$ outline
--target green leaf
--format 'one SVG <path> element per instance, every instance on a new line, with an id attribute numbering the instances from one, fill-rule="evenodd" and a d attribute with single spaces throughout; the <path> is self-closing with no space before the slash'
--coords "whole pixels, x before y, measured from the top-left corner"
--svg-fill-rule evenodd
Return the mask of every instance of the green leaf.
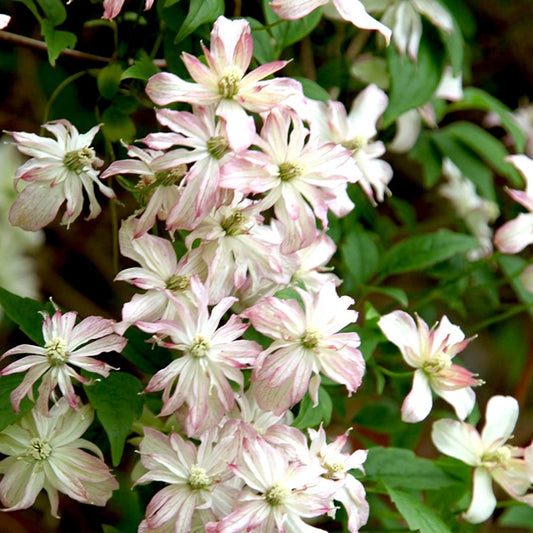
<path id="1" fill-rule="evenodd" d="M 387 127 L 405 112 L 428 102 L 438 86 L 442 75 L 444 56 L 442 48 L 436 47 L 427 40 L 423 38 L 420 43 L 417 63 L 413 62 L 407 55 L 401 55 L 394 46 L 388 46 L 387 51 L 387 60 L 388 70 L 391 77 L 391 88 L 389 98 L 389 104 L 383 116 L 383 127 Z"/>
<path id="2" fill-rule="evenodd" d="M 352 76 L 366 84 L 375 83 L 380 88 L 384 90 L 389 90 L 390 81 L 387 69 L 387 64 L 385 58 L 376 56 L 363 54 L 353 62 L 350 68 L 350 72 Z"/>
<path id="3" fill-rule="evenodd" d="M 32 13 L 36 19 L 40 22 L 42 21 L 42 17 L 41 17 L 38 9 L 34 1 L 32 0 L 15 0 L 25 4 Z"/>
<path id="4" fill-rule="evenodd" d="M 533 523 L 533 508 L 526 505 L 522 505 L 518 504 L 518 505 L 505 510 L 498 521 L 498 525 L 502 527 L 524 528 L 529 530 L 529 529 Z"/>
<path id="5" fill-rule="evenodd" d="M 409 153 L 409 157 L 416 161 L 421 165 L 424 179 L 424 185 L 429 188 L 434 186 L 438 182 L 442 175 L 442 157 L 431 135 L 424 131 L 422 131 L 416 143 Z"/>
<path id="6" fill-rule="evenodd" d="M 4 310 L 5 314 L 34 342 L 39 345 L 43 345 L 44 341 L 42 333 L 43 318 L 39 313 L 42 311 L 53 312 L 52 304 L 44 304 L 29 298 L 19 296 L 0 287 L 0 305 Z"/>
<path id="7" fill-rule="evenodd" d="M 356 285 L 360 285 L 366 282 L 377 270 L 379 262 L 379 256 L 377 247 L 370 233 L 360 228 L 356 227 L 347 237 L 341 248 L 341 254 L 345 265 L 352 279 Z"/>
<path id="8" fill-rule="evenodd" d="M 410 450 L 390 447 L 376 447 L 370 449 L 364 466 L 367 478 L 374 481 L 381 480 L 390 487 L 398 487 L 407 489 L 426 490 L 436 490 L 456 484 L 457 480 L 453 479 L 440 469 L 430 460 L 418 457 Z"/>
<path id="9" fill-rule="evenodd" d="M 369 294 L 375 293 L 382 294 L 391 298 L 397 301 L 404 307 L 408 307 L 408 296 L 404 290 L 396 287 L 387 287 L 382 286 L 378 287 L 366 287 Z"/>
<path id="10" fill-rule="evenodd" d="M 122 72 L 122 66 L 118 63 L 112 63 L 99 70 L 97 77 L 97 84 L 100 95 L 106 99 L 111 100 L 117 94 L 120 84 Z"/>
<path id="11" fill-rule="evenodd" d="M 224 14 L 224 0 L 190 0 L 189 10 L 185 19 L 174 41 L 176 45 L 178 43 L 197 29 L 200 25 L 215 21 L 217 17 Z"/>
<path id="12" fill-rule="evenodd" d="M 479 246 L 476 239 L 467 235 L 455 233 L 446 229 L 442 229 L 434 233 L 415 236 L 404 240 L 394 246 L 385 254 L 381 271 L 382 276 L 414 271 L 419 271 L 455 256 L 466 252 Z"/>
<path id="13" fill-rule="evenodd" d="M 50 64 L 54 67 L 56 60 L 64 49 L 69 48 L 73 49 L 77 41 L 76 35 L 70 32 L 55 29 L 53 25 L 50 21 L 45 19 L 41 23 L 41 34 L 44 38 L 47 45 L 47 53 Z"/>
<path id="14" fill-rule="evenodd" d="M 105 430 L 109 440 L 111 448 L 112 461 L 114 466 L 119 465 L 123 452 L 124 446 L 134 420 L 141 415 L 144 399 L 140 394 L 144 387 L 140 381 L 132 375 L 121 372 L 112 372 L 108 377 L 89 385 L 83 386 L 91 405 L 95 409 L 97 417 Z"/>
<path id="15" fill-rule="evenodd" d="M 10 402 L 10 394 L 22 381 L 24 377 L 24 374 L 13 374 L 0 377 L 0 432 L 8 426 L 15 423 L 33 407 L 34 403 L 26 397 L 21 401 L 19 413 L 15 413 Z"/>
<path id="16" fill-rule="evenodd" d="M 128 342 L 120 354 L 136 366 L 140 370 L 149 374 L 153 374 L 171 363 L 171 358 L 169 350 L 152 343 L 150 344 L 146 342 L 151 336 L 131 326 L 124 335 Z"/>
<path id="17" fill-rule="evenodd" d="M 451 64 L 454 76 L 457 76 L 462 73 L 462 70 L 464 58 L 464 47 L 465 45 L 461 29 L 452 14 L 453 26 L 453 30 L 450 32 L 446 32 L 439 29 L 439 33 L 442 40 L 445 45 Z"/>
<path id="18" fill-rule="evenodd" d="M 277 60 L 280 54 L 276 51 L 274 40 L 265 26 L 254 18 L 249 17 L 245 17 L 250 24 L 253 43 L 253 57 L 261 64 L 262 64 Z"/>
<path id="19" fill-rule="evenodd" d="M 436 512 L 424 505 L 420 499 L 406 492 L 392 488 L 386 484 L 385 487 L 392 501 L 406 521 L 411 531 L 420 531 L 420 533 L 452 533 L 448 527 L 436 513 Z"/>
<path id="20" fill-rule="evenodd" d="M 129 67 L 122 73 L 120 78 L 121 80 L 133 78 L 136 79 L 140 79 L 146 81 L 152 76 L 161 71 L 154 63 L 146 53 L 147 52 L 142 51 L 138 60 L 135 60 L 133 65 Z"/>
<path id="21" fill-rule="evenodd" d="M 474 109 L 486 111 L 492 111 L 498 115 L 504 128 L 513 136 L 516 147 L 519 152 L 523 152 L 524 150 L 527 137 L 523 130 L 519 127 L 510 115 L 511 110 L 497 99 L 481 89 L 473 87 L 470 87 L 463 90 L 463 97 L 460 101 L 450 104 L 447 111 L 453 111 L 467 109 Z"/>
<path id="22" fill-rule="evenodd" d="M 37 2 L 41 8 L 47 19 L 55 26 L 62 24 L 67 18 L 67 14 L 66 9 L 61 1 L 62 0 L 37 0 Z"/>
<path id="23" fill-rule="evenodd" d="M 276 44 L 278 55 L 287 47 L 301 40 L 313 30 L 319 22 L 322 16 L 322 9 L 316 9 L 308 15 L 300 19 L 292 21 L 282 21 L 274 12 L 270 6 L 270 0 L 263 0 L 263 7 L 266 21 L 269 25 L 273 25 L 271 32 Z"/>
<path id="24" fill-rule="evenodd" d="M 308 98 L 319 101 L 326 102 L 332 99 L 329 93 L 320 85 L 316 82 L 312 80 L 302 77 L 294 76 L 293 78 L 301 83 L 303 89 L 304 95 Z"/>
<path id="25" fill-rule="evenodd" d="M 326 427 L 331 419 L 333 404 L 330 396 L 323 387 L 319 387 L 318 396 L 318 405 L 313 408 L 313 403 L 309 396 L 306 394 L 300 405 L 298 415 L 293 422 L 293 426 L 299 429 L 305 430 L 306 428 L 318 426 L 322 421 Z"/>
<path id="26" fill-rule="evenodd" d="M 101 118 L 103 123 L 102 132 L 111 142 L 122 140 L 129 143 L 135 136 L 136 132 L 136 128 L 134 123 L 130 117 L 114 106 L 109 106 L 102 114 Z"/>

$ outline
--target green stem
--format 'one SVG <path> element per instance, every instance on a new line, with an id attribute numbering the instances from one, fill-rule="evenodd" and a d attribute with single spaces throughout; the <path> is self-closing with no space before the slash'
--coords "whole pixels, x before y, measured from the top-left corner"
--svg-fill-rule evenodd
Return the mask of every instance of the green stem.
<path id="1" fill-rule="evenodd" d="M 48 123 L 51 107 L 54 101 L 64 88 L 88 72 L 82 71 L 74 74 L 67 78 L 60 84 L 57 87 L 49 98 L 44 111 L 43 124 Z M 41 136 L 43 133 L 41 131 Z"/>
<path id="2" fill-rule="evenodd" d="M 389 370 L 384 367 L 380 365 L 375 365 L 375 368 L 379 369 L 382 373 L 390 377 L 403 378 L 412 377 L 413 375 L 413 371 L 403 372 L 396 372 Z"/>
<path id="3" fill-rule="evenodd" d="M 517 314 L 530 310 L 533 306 L 533 302 L 531 302 L 516 306 L 509 310 L 505 312 L 480 322 L 469 329 L 475 332 L 479 331 L 489 326 L 499 322 L 507 319 Z"/>

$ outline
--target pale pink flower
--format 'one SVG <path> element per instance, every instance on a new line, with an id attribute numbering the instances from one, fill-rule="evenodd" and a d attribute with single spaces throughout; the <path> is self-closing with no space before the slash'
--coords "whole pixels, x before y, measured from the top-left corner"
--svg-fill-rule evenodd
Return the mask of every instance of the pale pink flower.
<path id="1" fill-rule="evenodd" d="M 309 449 L 311 456 L 318 461 L 321 467 L 325 469 L 324 478 L 334 480 L 338 488 L 331 498 L 342 503 L 348 513 L 348 522 L 347 526 L 350 533 L 357 533 L 362 526 L 366 524 L 369 514 L 369 507 L 363 485 L 349 472 L 356 469 L 364 472 L 362 464 L 366 461 L 368 452 L 364 450 L 357 450 L 350 454 L 341 452 L 348 442 L 348 432 L 338 437 L 332 442 L 328 444 L 326 440 L 326 432 L 321 425 L 318 431 L 308 428 L 311 442 Z M 335 515 L 335 509 L 330 514 L 333 518 Z"/>
<path id="2" fill-rule="evenodd" d="M 468 522 L 479 523 L 489 519 L 496 506 L 496 500 L 492 488 L 492 480 L 496 481 L 512 498 L 533 506 L 533 493 L 527 494 L 533 480 L 533 471 L 525 458 L 530 458 L 531 450 L 505 444 L 511 438 L 519 413 L 518 402 L 511 396 L 493 396 L 487 403 L 484 427 L 480 435 L 471 424 L 442 418 L 433 424 L 432 440 L 440 452 L 460 460 L 474 467 L 472 500 L 464 516 Z"/>
<path id="3" fill-rule="evenodd" d="M 102 174 L 101 179 L 118 174 L 130 174 L 139 175 L 141 179 L 135 186 L 141 206 L 142 215 L 135 223 L 135 229 L 133 237 L 137 237 L 149 231 L 156 224 L 156 219 L 165 220 L 171 210 L 181 197 L 180 184 L 187 174 L 188 170 L 186 164 L 178 160 L 179 155 L 184 155 L 188 152 L 184 150 L 176 150 L 168 154 L 158 150 L 145 150 L 132 145 L 128 149 L 128 155 L 133 158 L 114 161 Z"/>
<path id="4" fill-rule="evenodd" d="M 249 22 L 243 19 L 231 20 L 221 16 L 215 21 L 211 35 L 211 50 L 201 44 L 207 62 L 207 66 L 194 56 L 184 52 L 181 58 L 195 83 L 185 81 L 172 73 L 159 73 L 149 79 L 146 89 L 147 93 L 157 105 L 165 105 L 175 102 L 183 102 L 203 106 L 216 105 L 216 115 L 224 120 L 227 133 L 233 147 L 238 149 L 249 145 L 255 134 L 255 127 L 253 117 L 247 115 L 245 110 L 253 112 L 262 112 L 267 111 L 291 98 L 303 98 L 301 86 L 297 81 L 285 77 L 260 81 L 283 68 L 287 61 L 276 61 L 262 65 L 248 74 L 245 74 L 252 60 L 253 44 Z"/>
<path id="5" fill-rule="evenodd" d="M 525 155 L 519 154 L 506 157 L 506 161 L 510 162 L 519 170 L 525 181 L 526 186 L 524 191 L 513 189 L 507 189 L 508 194 L 517 202 L 530 211 L 527 214 L 521 213 L 514 219 L 506 223 L 496 231 L 494 241 L 496 246 L 502 253 L 513 254 L 520 252 L 527 246 L 533 242 L 533 160 Z"/>
<path id="6" fill-rule="evenodd" d="M 87 317 L 76 325 L 77 314 L 73 312 L 62 313 L 58 310 L 51 316 L 44 312 L 42 314 L 44 318 L 42 330 L 44 341 L 44 347 L 24 344 L 11 349 L 2 355 L 2 359 L 9 356 L 22 354 L 26 356 L 10 364 L 0 371 L 0 375 L 27 372 L 21 384 L 12 391 L 10 398 L 14 410 L 18 413 L 21 400 L 26 396 L 33 400 L 33 385 L 42 375 L 42 381 L 39 387 L 37 405 L 42 412 L 47 413 L 49 399 L 55 397 L 54 390 L 57 386 L 72 408 L 76 408 L 78 400 L 71 379 L 86 384 L 91 382 L 80 375 L 73 367 L 77 367 L 107 377 L 113 367 L 93 357 L 106 352 L 121 352 L 126 344 L 126 339 L 114 333 L 115 329 L 115 321 L 94 316 Z"/>
<path id="7" fill-rule="evenodd" d="M 273 110 L 266 117 L 260 135 L 254 142 L 262 151 L 249 151 L 241 157 L 236 157 L 225 166 L 222 173 L 221 186 L 237 190 L 244 194 L 267 193 L 261 201 L 262 209 L 267 209 L 273 206 L 276 217 L 284 225 L 285 239 L 281 247 L 284 253 L 291 252 L 311 244 L 316 232 L 316 216 L 326 230 L 328 226 L 327 214 L 329 209 L 338 216 L 344 216 L 354 207 L 346 192 L 346 183 L 358 181 L 361 173 L 352 157 L 350 151 L 334 143 L 324 143 L 315 135 L 310 136 L 301 119 L 294 113 Z"/>
<path id="8" fill-rule="evenodd" d="M 9 426 L 0 433 L 0 453 L 8 456 L 0 462 L 0 472 L 3 476 L 0 486 L 0 499 L 5 507 L 4 511 L 13 511 L 30 508 L 43 487 L 47 493 L 50 501 L 52 515 L 58 519 L 58 492 L 62 492 L 77 501 L 91 505 L 104 506 L 114 490 L 118 489 L 119 485 L 104 462 L 102 454 L 97 446 L 81 437 L 92 423 L 94 416 L 92 408 L 88 405 L 71 410 L 67 401 L 62 398 L 45 414 L 35 408 L 14 425 Z M 97 456 L 82 451 L 83 447 Z"/>
<path id="9" fill-rule="evenodd" d="M 235 457 L 236 450 L 231 437 L 214 442 L 213 435 L 208 434 L 203 436 L 198 447 L 174 433 L 166 435 L 146 426 L 144 430 L 144 437 L 139 446 L 142 464 L 148 471 L 135 484 L 140 484 L 152 481 L 164 482 L 168 485 L 156 493 L 148 505 L 146 511 L 146 517 L 139 526 L 139 532 L 164 531 L 179 533 L 189 533 L 193 524 L 203 524 L 227 516 L 239 492 L 228 465 Z"/>
<path id="10" fill-rule="evenodd" d="M 91 144 L 100 127 L 96 126 L 83 135 L 67 120 L 59 120 L 43 125 L 45 129 L 54 135 L 56 139 L 23 132 L 12 132 L 19 152 L 32 157 L 20 167 L 16 174 L 16 185 L 21 180 L 27 183 L 11 208 L 9 218 L 12 225 L 19 226 L 28 231 L 35 231 L 49 224 L 55 217 L 62 204 L 66 201 L 66 211 L 62 218 L 62 224 L 68 225 L 80 215 L 84 203 L 83 190 L 88 195 L 90 212 L 87 219 L 92 219 L 100 213 L 101 209 L 94 192 L 95 185 L 99 188 L 100 192 L 109 198 L 115 198 L 115 193 L 98 179 L 98 171 L 92 167 L 101 165 L 102 161 L 97 158 Z"/>
<path id="11" fill-rule="evenodd" d="M 340 102 L 330 101 L 326 104 L 321 102 L 312 102 L 314 112 L 310 118 L 312 132 L 316 130 L 322 140 L 341 144 L 351 152 L 353 157 L 362 173 L 359 183 L 368 197 L 372 199 L 376 197 L 379 202 L 383 201 L 385 193 L 391 194 L 387 186 L 393 175 L 392 167 L 386 162 L 378 158 L 385 153 L 385 145 L 380 141 L 371 140 L 377 135 L 376 124 L 388 105 L 388 97 L 380 88 L 372 84 L 362 91 L 353 102 L 349 114 Z"/>
<path id="12" fill-rule="evenodd" d="M 262 408 L 280 414 L 301 400 L 307 391 L 316 405 L 321 372 L 334 381 L 345 385 L 350 394 L 358 389 L 366 366 L 358 347 L 361 341 L 355 332 L 337 333 L 343 328 L 357 319 L 357 313 L 347 308 L 353 304 L 353 299 L 347 296 L 338 297 L 333 282 L 327 282 L 317 293 L 312 295 L 300 289 L 296 289 L 304 304 L 303 310 L 296 300 L 284 300 L 274 297 L 269 297 L 243 312 L 242 316 L 248 318 L 256 330 L 275 341 L 263 352 L 255 365 L 252 379 L 256 384 L 256 395 L 258 403 Z"/>
<path id="13" fill-rule="evenodd" d="M 306 465 L 296 461 L 290 461 L 283 452 L 271 446 L 263 440 L 253 439 L 244 441 L 244 449 L 236 463 L 229 466 L 234 473 L 246 483 L 246 487 L 235 501 L 234 510 L 217 524 L 210 525 L 205 531 L 221 533 L 233 533 L 247 531 L 257 533 L 316 533 L 324 531 L 306 523 L 303 519 L 316 517 L 328 513 L 331 509 L 330 501 L 335 488 L 334 482 L 326 483 L 320 477 L 324 470 L 318 464 Z"/>
<path id="14" fill-rule="evenodd" d="M 348 22 L 361 29 L 376 30 L 381 33 L 388 43 L 391 35 L 391 30 L 368 14 L 363 3 L 358 0 L 273 0 L 270 5 L 274 11 L 281 19 L 294 20 L 302 18 L 321 6 L 325 6 L 327 14 L 334 18 L 340 18 Z"/>
<path id="15" fill-rule="evenodd" d="M 110 20 L 115 18 L 121 11 L 125 0 L 103 0 L 104 13 L 102 18 Z M 154 0 L 145 0 L 145 11 L 151 8 L 153 4 Z"/>
<path id="16" fill-rule="evenodd" d="M 170 341 L 160 341 L 161 345 L 181 354 L 172 363 L 155 374 L 146 386 L 146 392 L 163 391 L 163 404 L 161 415 L 166 416 L 174 413 L 184 404 L 188 405 L 184 428 L 189 436 L 200 434 L 216 426 L 221 420 L 224 414 L 233 408 L 235 401 L 235 393 L 229 381 L 235 382 L 242 390 L 244 383 L 242 369 L 253 365 L 260 351 L 260 347 L 256 342 L 239 339 L 248 327 L 237 315 L 231 315 L 228 321 L 222 326 L 218 327 L 223 316 L 237 299 L 230 297 L 222 299 L 209 313 L 208 306 L 208 295 L 204 286 L 195 278 L 191 278 L 191 289 L 195 297 L 195 302 L 185 301 L 176 301 L 179 319 L 174 321 L 164 320 L 155 323 L 137 322 L 136 326 L 146 332 L 170 337 Z"/>
<path id="17" fill-rule="evenodd" d="M 482 381 L 475 378 L 475 374 L 458 365 L 452 363 L 452 358 L 466 348 L 471 339 L 465 339 L 464 334 L 458 326 L 451 324 L 447 317 L 443 316 L 440 322 L 429 329 L 426 323 L 416 315 L 417 325 L 408 313 L 401 311 L 395 311 L 381 317 L 378 324 L 387 339 L 398 347 L 406 363 L 415 369 L 412 389 L 402 404 L 402 420 L 406 422 L 419 422 L 427 417 L 433 405 L 432 390 L 447 402 L 453 406 L 458 417 L 463 420 L 471 413 L 475 402 L 475 394 L 471 387 L 481 385 Z"/>

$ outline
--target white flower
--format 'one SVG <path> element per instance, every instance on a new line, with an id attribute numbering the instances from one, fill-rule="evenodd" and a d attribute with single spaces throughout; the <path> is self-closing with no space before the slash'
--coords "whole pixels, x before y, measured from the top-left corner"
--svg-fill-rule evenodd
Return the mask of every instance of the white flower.
<path id="1" fill-rule="evenodd" d="M 511 396 L 494 396 L 488 401 L 486 409 L 486 423 L 480 435 L 474 427 L 467 423 L 445 419 L 434 422 L 432 436 L 434 444 L 440 452 L 460 460 L 474 467 L 472 500 L 468 509 L 464 515 L 465 519 L 473 523 L 479 523 L 488 519 L 495 509 L 496 501 L 492 488 L 492 479 L 501 485 L 511 497 L 533 506 L 533 494 L 526 494 L 533 480 L 532 466 L 527 460 L 531 454 L 531 446 L 527 449 L 512 446 L 506 443 L 511 437 L 518 417 L 519 409 L 518 402 Z"/>

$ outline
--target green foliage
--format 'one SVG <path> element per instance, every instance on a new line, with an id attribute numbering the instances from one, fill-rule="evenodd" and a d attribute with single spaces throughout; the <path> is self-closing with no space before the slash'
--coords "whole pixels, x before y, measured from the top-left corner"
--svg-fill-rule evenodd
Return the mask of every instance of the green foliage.
<path id="1" fill-rule="evenodd" d="M 224 13 L 224 0 L 190 0 L 189 10 L 175 38 L 175 44 L 176 44 L 195 31 L 200 25 L 207 23 L 212 22 L 220 15 Z"/>
<path id="2" fill-rule="evenodd" d="M 22 381 L 25 376 L 22 374 L 13 374 L 0 377 L 0 432 L 8 426 L 15 423 L 33 408 L 34 404 L 29 398 L 25 397 L 20 404 L 20 408 L 18 413 L 15 413 L 10 402 L 10 394 Z"/>
<path id="3" fill-rule="evenodd" d="M 97 85 L 101 96 L 111 101 L 117 93 L 119 88 L 123 70 L 120 63 L 112 63 L 99 70 L 97 77 Z"/>
<path id="4" fill-rule="evenodd" d="M 146 81 L 152 76 L 161 71 L 160 70 L 145 52 L 141 51 L 139 54 L 139 58 L 135 60 L 133 64 L 121 73 L 120 80 L 131 79 L 138 79 Z"/>
<path id="5" fill-rule="evenodd" d="M 331 419 L 333 404 L 330 396 L 324 387 L 320 386 L 318 393 L 318 404 L 314 407 L 312 401 L 307 393 L 300 404 L 298 415 L 293 422 L 294 427 L 304 430 L 309 427 L 317 427 L 322 421 L 326 427 Z"/>
<path id="6" fill-rule="evenodd" d="M 77 41 L 76 35 L 71 32 L 55 29 L 54 25 L 48 20 L 44 19 L 41 24 L 41 34 L 45 39 L 47 46 L 47 50 L 49 61 L 52 66 L 55 66 L 56 60 L 64 49 L 69 48 L 74 48 Z"/>

